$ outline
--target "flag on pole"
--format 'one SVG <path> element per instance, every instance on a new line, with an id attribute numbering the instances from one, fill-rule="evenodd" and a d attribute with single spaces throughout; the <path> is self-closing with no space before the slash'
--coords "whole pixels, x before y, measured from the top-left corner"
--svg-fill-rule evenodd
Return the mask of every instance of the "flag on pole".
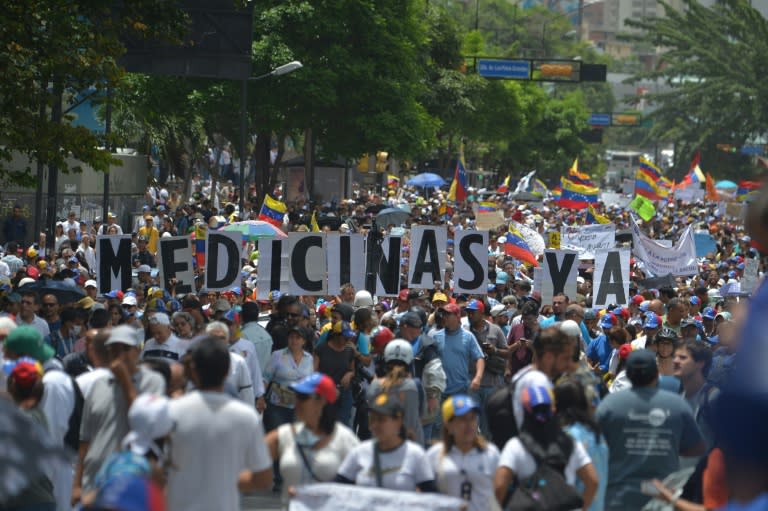
<path id="1" fill-rule="evenodd" d="M 670 189 L 669 182 L 662 174 L 659 168 L 647 159 L 640 157 L 640 166 L 636 173 L 635 188 L 635 193 L 650 200 L 655 201 L 664 199 L 668 197 Z"/>
<path id="2" fill-rule="evenodd" d="M 592 182 L 591 177 L 587 174 L 579 171 L 578 166 L 578 158 L 576 158 L 568 172 L 567 177 L 571 182 L 580 185 L 591 187 L 595 187 L 594 183 Z"/>
<path id="3" fill-rule="evenodd" d="M 506 234 L 506 239 L 504 245 L 505 256 L 506 255 L 535 266 L 539 266 L 535 256 L 521 234 L 519 230 L 510 225 L 509 230 Z"/>
<path id="4" fill-rule="evenodd" d="M 546 197 L 549 193 L 548 189 L 544 182 L 537 178 L 533 181 L 531 193 L 544 197 Z"/>
<path id="5" fill-rule="evenodd" d="M 278 228 L 282 226 L 287 209 L 285 203 L 273 198 L 268 193 L 265 197 L 258 219 L 261 220 L 266 221 L 274 225 Z"/>
<path id="6" fill-rule="evenodd" d="M 537 171 L 533 170 L 521 178 L 517 184 L 516 188 L 514 192 L 515 194 L 527 191 L 530 185 L 532 179 L 536 172 Z"/>
<path id="7" fill-rule="evenodd" d="M 629 205 L 629 208 L 636 212 L 644 221 L 648 221 L 656 215 L 656 209 L 654 203 L 650 200 L 641 195 L 636 195 L 635 197 Z"/>
<path id="8" fill-rule="evenodd" d="M 400 180 L 397 176 L 392 175 L 388 175 L 388 177 L 387 184 L 388 188 L 396 188 L 399 186 Z"/>
<path id="9" fill-rule="evenodd" d="M 753 196 L 757 195 L 758 190 L 762 187 L 762 182 L 756 181 L 751 181 L 743 180 L 738 182 L 738 185 L 736 195 L 736 200 L 741 201 L 746 201 L 750 200 Z"/>
<path id="10" fill-rule="evenodd" d="M 507 193 L 509 190 L 509 185 L 510 177 L 508 174 L 502 183 L 497 189 L 497 193 Z"/>
<path id="11" fill-rule="evenodd" d="M 483 213 L 485 213 L 497 211 L 497 207 L 495 202 L 489 201 L 480 201 L 479 204 L 478 208 L 478 212 Z"/>
<path id="12" fill-rule="evenodd" d="M 462 144 L 456 166 L 453 180 L 450 187 L 448 195 L 448 200 L 459 203 L 467 199 L 467 177 L 465 167 L 463 145 Z"/>
<path id="13" fill-rule="evenodd" d="M 592 224 L 607 224 L 611 223 L 609 219 L 603 215 L 599 215 L 591 203 L 588 207 L 587 217 L 586 217 L 587 223 Z"/>
<path id="14" fill-rule="evenodd" d="M 576 209 L 585 209 L 591 204 L 597 202 L 599 192 L 598 188 L 579 184 L 572 182 L 569 178 L 561 177 L 561 187 L 562 189 L 560 197 L 557 201 L 558 205 L 565 208 Z"/>
<path id="15" fill-rule="evenodd" d="M 194 245 L 195 249 L 195 259 L 198 267 L 202 269 L 205 265 L 205 252 L 207 233 L 207 225 L 201 221 L 201 222 L 195 224 L 193 232 L 195 237 L 195 241 Z"/>
<path id="16" fill-rule="evenodd" d="M 316 216 L 316 211 L 313 211 L 310 222 L 311 232 L 319 232 L 320 230 L 319 224 L 318 224 Z"/>
<path id="17" fill-rule="evenodd" d="M 705 199 L 711 201 L 719 201 L 719 196 L 715 187 L 714 179 L 712 177 L 710 173 L 706 173 L 705 181 L 706 185 L 706 192 Z"/>

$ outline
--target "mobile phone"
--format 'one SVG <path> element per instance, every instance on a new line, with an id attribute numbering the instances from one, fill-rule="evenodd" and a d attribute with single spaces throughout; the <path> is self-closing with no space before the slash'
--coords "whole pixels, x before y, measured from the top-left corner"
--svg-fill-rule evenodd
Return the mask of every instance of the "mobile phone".
<path id="1" fill-rule="evenodd" d="M 646 480 L 641 482 L 641 493 L 647 496 L 656 497 L 660 495 L 659 491 L 652 481 Z"/>

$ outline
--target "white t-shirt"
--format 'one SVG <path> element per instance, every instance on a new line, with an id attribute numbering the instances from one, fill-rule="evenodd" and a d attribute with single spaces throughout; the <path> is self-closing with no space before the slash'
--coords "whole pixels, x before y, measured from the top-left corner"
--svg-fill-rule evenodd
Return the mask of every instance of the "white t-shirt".
<path id="1" fill-rule="evenodd" d="M 75 381 L 79 387 L 84 398 L 87 398 L 90 391 L 94 383 L 101 378 L 112 376 L 111 370 L 105 367 L 100 367 L 84 373 L 76 377 Z"/>
<path id="2" fill-rule="evenodd" d="M 262 423 L 255 409 L 219 392 L 207 392 L 194 391 L 170 402 L 170 413 L 177 426 L 171 435 L 173 468 L 169 471 L 167 489 L 167 507 L 169 511 L 240 511 L 240 500 L 237 485 L 239 475 L 242 470 L 260 472 L 268 469 L 273 465 L 264 440 Z"/>
<path id="3" fill-rule="evenodd" d="M 382 477 L 382 487 L 387 489 L 407 491 L 415 491 L 418 484 L 434 480 L 434 474 L 422 447 L 415 443 L 407 440 L 395 449 L 387 452 L 379 452 L 380 465 Z M 374 468 L 374 438 L 360 444 L 346 457 L 339 470 L 338 474 L 359 486 L 376 487 L 377 483 L 376 472 Z"/>
<path id="4" fill-rule="evenodd" d="M 189 348 L 190 341 L 181 339 L 172 334 L 162 344 L 152 337 L 144 343 L 144 347 L 141 354 L 141 359 L 154 358 L 158 358 L 170 361 L 179 362 Z"/>
<path id="5" fill-rule="evenodd" d="M 522 368 L 512 379 L 516 382 L 513 399 L 513 411 L 518 430 L 521 430 L 523 421 L 523 406 L 521 400 L 521 394 L 523 389 L 529 387 L 539 387 L 552 388 L 552 382 L 544 373 L 531 367 L 530 369 Z"/>
<path id="6" fill-rule="evenodd" d="M 251 341 L 242 338 L 229 346 L 229 351 L 239 355 L 244 358 L 250 374 L 253 386 L 255 396 L 262 396 L 264 392 L 263 378 L 258 357 L 255 346 Z"/>
<path id="7" fill-rule="evenodd" d="M 503 466 L 509 468 L 518 478 L 525 479 L 531 477 L 536 470 L 537 465 L 533 457 L 523 446 L 518 437 L 514 437 L 507 442 L 502 451 L 499 460 L 499 466 Z M 591 459 L 584 448 L 581 442 L 573 441 L 574 448 L 564 471 L 564 475 L 566 482 L 570 485 L 574 485 L 577 477 L 576 471 L 588 464 L 591 463 Z"/>
<path id="8" fill-rule="evenodd" d="M 230 370 L 226 381 L 233 386 L 241 400 L 247 405 L 254 406 L 255 402 L 254 386 L 250 376 L 250 372 L 244 358 L 236 353 L 230 351 Z"/>
<path id="9" fill-rule="evenodd" d="M 471 490 L 468 511 L 486 511 L 491 508 L 491 499 L 495 499 L 493 483 L 495 472 L 499 461 L 500 453 L 494 444 L 489 443 L 484 451 L 474 447 L 468 453 L 463 453 L 454 445 L 448 453 L 443 454 L 443 442 L 431 446 L 426 455 L 435 474 L 438 490 L 443 494 L 462 498 L 461 488 L 465 481 L 471 483 Z"/>
<path id="10" fill-rule="evenodd" d="M 280 471 L 283 477 L 283 502 L 287 501 L 287 491 L 290 486 L 297 486 L 319 482 L 328 482 L 333 480 L 345 458 L 360 442 L 354 433 L 347 427 L 337 422 L 327 444 L 319 449 L 304 446 L 303 450 L 310 466 L 311 472 L 304 462 L 295 441 L 291 428 L 292 424 L 284 424 L 278 427 L 278 451 Z M 299 434 L 304 426 L 301 422 L 293 424 L 297 435 Z M 317 478 L 313 478 L 312 473 Z"/>

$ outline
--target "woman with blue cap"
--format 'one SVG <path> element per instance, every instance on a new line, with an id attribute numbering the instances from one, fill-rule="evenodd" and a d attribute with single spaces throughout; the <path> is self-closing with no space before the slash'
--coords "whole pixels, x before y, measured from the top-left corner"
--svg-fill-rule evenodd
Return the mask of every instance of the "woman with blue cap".
<path id="1" fill-rule="evenodd" d="M 458 394 L 446 399 L 442 406 L 443 428 L 443 440 L 427 450 L 427 456 L 435 474 L 438 490 L 444 494 L 461 498 L 468 502 L 468 511 L 484 511 L 490 509 L 495 500 L 493 484 L 493 479 L 499 460 L 499 451 L 495 445 L 486 441 L 478 431 L 478 418 L 481 407 L 468 395 Z"/>

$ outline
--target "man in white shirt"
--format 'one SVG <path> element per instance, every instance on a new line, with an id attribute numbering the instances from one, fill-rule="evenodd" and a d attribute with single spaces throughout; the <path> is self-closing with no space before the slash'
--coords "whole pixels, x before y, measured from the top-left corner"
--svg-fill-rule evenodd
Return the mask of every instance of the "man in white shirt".
<path id="1" fill-rule="evenodd" d="M 159 358 L 168 361 L 179 362 L 181 358 L 187 351 L 189 347 L 189 342 L 178 338 L 171 330 L 170 319 L 167 314 L 160 312 L 155 312 L 149 319 L 151 338 L 144 343 L 144 348 L 141 354 L 141 359 L 154 358 Z"/>
<path id="2" fill-rule="evenodd" d="M 264 388 L 260 371 L 258 384 L 252 377 L 250 369 L 244 357 L 232 350 L 230 343 L 230 334 L 229 327 L 224 323 L 220 321 L 214 321 L 206 326 L 205 330 L 208 335 L 224 342 L 230 351 L 230 370 L 226 381 L 237 394 L 242 401 L 253 406 L 256 402 L 256 397 L 263 398 Z M 262 410 L 265 405 L 262 398 Z"/>
<path id="3" fill-rule="evenodd" d="M 247 302 L 242 305 L 241 319 L 242 323 L 241 334 L 241 339 L 245 339 L 253 343 L 258 360 L 261 372 L 263 375 L 272 353 L 273 340 L 270 334 L 258 322 L 260 311 L 257 302 Z"/>
<path id="4" fill-rule="evenodd" d="M 38 296 L 35 292 L 28 291 L 22 293 L 19 313 L 17 316 L 16 321 L 19 326 L 26 325 L 32 326 L 41 334 L 44 339 L 50 338 L 50 329 L 48 323 L 42 318 L 37 315 L 40 307 Z"/>
<path id="5" fill-rule="evenodd" d="M 248 492 L 267 488 L 272 482 L 272 461 L 266 447 L 261 419 L 253 408 L 228 396 L 223 392 L 225 380 L 230 371 L 230 354 L 225 343 L 208 336 L 194 345 L 190 351 L 191 377 L 197 389 L 171 402 L 170 413 L 177 426 L 171 436 L 173 448 L 173 466 L 168 473 L 167 504 L 169 511 L 237 511 L 241 510 L 239 492 Z M 206 491 L 200 491 L 203 483 Z"/>
<path id="6" fill-rule="evenodd" d="M 110 212 L 107 216 L 107 223 L 100 226 L 98 233 L 98 235 L 104 235 L 108 234 L 109 228 L 115 226 L 118 232 L 116 233 L 121 236 L 123 233 L 121 226 L 116 223 L 116 216 Z"/>

